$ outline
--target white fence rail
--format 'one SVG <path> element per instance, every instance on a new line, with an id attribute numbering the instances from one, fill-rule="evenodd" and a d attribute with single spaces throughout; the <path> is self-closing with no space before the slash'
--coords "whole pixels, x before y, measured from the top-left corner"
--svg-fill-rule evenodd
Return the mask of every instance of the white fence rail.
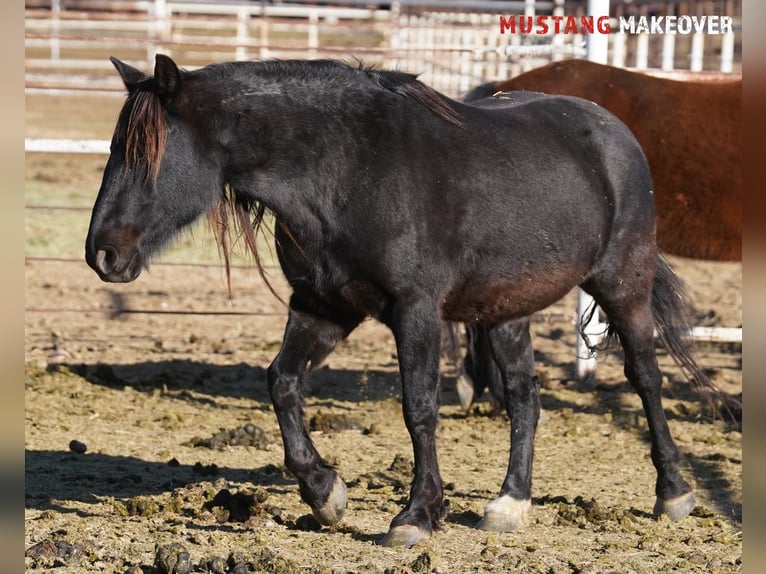
<path id="1" fill-rule="evenodd" d="M 585 16 L 586 2 L 558 0 L 547 1 L 401 0 L 379 5 L 353 0 L 340 0 L 332 5 L 295 3 L 180 1 L 27 0 L 26 29 L 27 87 L 31 89 L 54 88 L 79 88 L 94 81 L 100 89 L 123 90 L 107 59 L 114 54 L 139 67 L 151 69 L 155 52 L 167 52 L 189 69 L 219 60 L 281 58 L 359 58 L 367 64 L 419 73 L 423 81 L 446 94 L 456 98 L 481 81 L 504 79 L 548 62 L 570 56 L 584 56 L 585 34 L 513 34 L 501 31 L 500 16 L 525 15 Z M 735 48 L 741 35 L 741 0 L 672 3 L 635 0 L 629 4 L 611 2 L 612 32 L 608 35 L 609 63 L 623 67 L 731 71 L 741 69 L 741 55 Z M 659 4 L 666 14 L 682 5 L 734 16 L 734 32 L 726 35 L 633 35 L 619 32 L 618 17 L 632 15 L 639 17 L 655 13 Z"/>
<path id="2" fill-rule="evenodd" d="M 72 139 L 36 138 L 25 138 L 25 152 L 52 153 L 74 153 L 97 154 L 110 154 L 110 141 L 89 139 L 82 140 Z"/>

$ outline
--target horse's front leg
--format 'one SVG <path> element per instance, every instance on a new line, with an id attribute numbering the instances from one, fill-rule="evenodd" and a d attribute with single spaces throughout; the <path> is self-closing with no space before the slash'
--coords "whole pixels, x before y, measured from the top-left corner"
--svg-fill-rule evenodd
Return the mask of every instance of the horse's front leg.
<path id="1" fill-rule="evenodd" d="M 435 437 L 439 404 L 439 364 L 441 324 L 437 316 L 436 305 L 428 300 L 405 306 L 397 306 L 391 325 L 396 341 L 403 392 L 403 408 L 405 423 L 411 437 L 414 453 L 414 475 L 408 504 L 393 520 L 389 531 L 383 539 L 382 544 L 388 546 L 410 546 L 429 537 L 441 518 L 443 507 L 443 489 L 437 459 Z"/>
<path id="2" fill-rule="evenodd" d="M 533 350 L 529 329 L 529 319 L 520 319 L 488 327 L 488 334 L 492 355 L 503 378 L 505 407 L 511 423 L 511 445 L 508 469 L 499 496 L 485 507 L 484 517 L 478 525 L 479 529 L 513 532 L 525 524 L 531 503 L 531 491 L 533 448 L 536 428 L 540 412 L 539 381 L 535 375 Z"/>
<path id="3" fill-rule="evenodd" d="M 332 466 L 321 457 L 312 442 L 305 426 L 303 412 L 302 381 L 309 367 L 316 367 L 359 322 L 353 320 L 343 324 L 329 321 L 309 313 L 296 311 L 291 308 L 281 349 L 268 370 L 268 383 L 270 395 L 279 424 L 284 446 L 286 467 L 298 480 L 302 500 L 310 506 L 315 517 L 321 524 L 331 525 L 340 521 L 345 511 L 346 499 L 346 486 Z"/>

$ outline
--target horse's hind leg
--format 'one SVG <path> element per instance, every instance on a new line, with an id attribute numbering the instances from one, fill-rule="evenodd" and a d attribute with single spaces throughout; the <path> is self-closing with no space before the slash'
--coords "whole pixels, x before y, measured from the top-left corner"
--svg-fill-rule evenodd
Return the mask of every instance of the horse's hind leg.
<path id="1" fill-rule="evenodd" d="M 310 367 L 317 366 L 359 322 L 355 317 L 343 323 L 330 321 L 309 313 L 295 311 L 291 300 L 291 308 L 281 349 L 268 370 L 268 382 L 270 395 L 280 427 L 285 453 L 285 465 L 297 478 L 302 499 L 310 506 L 315 517 L 321 524 L 328 525 L 338 523 L 344 514 L 346 502 L 346 486 L 331 465 L 320 456 L 312 442 L 305 427 L 302 409 L 303 400 L 301 390 L 303 378 Z"/>
<path id="2" fill-rule="evenodd" d="M 524 525 L 531 505 L 531 481 L 534 438 L 540 411 L 539 380 L 535 375 L 533 350 L 529 329 L 529 319 L 525 319 L 494 325 L 487 330 L 493 358 L 500 370 L 504 387 L 504 404 L 511 423 L 510 441 L 511 445 L 508 469 L 499 496 L 485 507 L 484 517 L 478 525 L 479 529 L 512 532 Z"/>
<path id="3" fill-rule="evenodd" d="M 457 389 L 461 405 L 467 411 L 474 401 L 479 399 L 487 388 L 489 389 L 493 415 L 499 414 L 504 407 L 504 389 L 501 374 L 492 356 L 491 347 L 489 340 L 489 326 L 481 325 L 465 324 L 467 348 L 463 364 L 463 369 L 465 376 L 458 379 Z M 510 353 L 525 352 L 524 348 L 518 349 L 507 349 Z M 470 382 L 465 382 L 466 377 Z"/>
<path id="4" fill-rule="evenodd" d="M 655 515 L 665 514 L 674 521 L 689 515 L 695 505 L 690 485 L 681 477 L 679 469 L 680 454 L 671 436 L 661 402 L 661 388 L 662 376 L 657 363 L 654 339 L 654 322 L 648 294 L 645 299 L 636 301 L 635 290 L 631 289 L 629 296 L 625 293 L 627 288 L 623 284 L 607 291 L 606 297 L 586 288 L 606 312 L 619 337 L 625 356 L 624 372 L 628 380 L 640 397 L 646 415 L 651 438 L 651 457 L 657 472 Z"/>

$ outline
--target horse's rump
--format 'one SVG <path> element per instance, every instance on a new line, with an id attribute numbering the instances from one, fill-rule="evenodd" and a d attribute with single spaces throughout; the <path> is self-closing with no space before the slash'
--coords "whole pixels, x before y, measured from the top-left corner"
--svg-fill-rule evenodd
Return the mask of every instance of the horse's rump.
<path id="1" fill-rule="evenodd" d="M 488 83 L 476 87 L 465 96 L 465 101 L 471 102 L 508 91 L 529 91 L 571 95 L 592 100 L 612 112 L 630 128 L 640 143 L 647 157 L 655 187 L 655 201 L 657 208 L 657 239 L 659 247 L 670 254 L 712 260 L 741 260 L 741 248 L 743 189 L 741 157 L 742 153 L 741 76 L 682 74 L 646 74 L 580 60 L 565 60 L 535 69 L 508 80 Z"/>

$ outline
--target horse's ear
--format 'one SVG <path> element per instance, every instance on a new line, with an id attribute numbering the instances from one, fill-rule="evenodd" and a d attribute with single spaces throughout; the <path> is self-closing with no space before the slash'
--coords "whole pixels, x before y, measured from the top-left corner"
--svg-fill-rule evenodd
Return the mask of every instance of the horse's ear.
<path id="1" fill-rule="evenodd" d="M 172 59 L 167 56 L 158 53 L 155 57 L 155 68 L 154 72 L 155 82 L 155 87 L 160 98 L 165 102 L 171 101 L 180 91 L 182 79 L 180 70 Z"/>
<path id="2" fill-rule="evenodd" d="M 125 63 L 114 57 L 110 57 L 110 60 L 116 68 L 129 92 L 141 81 L 148 77 L 143 72 Z"/>

